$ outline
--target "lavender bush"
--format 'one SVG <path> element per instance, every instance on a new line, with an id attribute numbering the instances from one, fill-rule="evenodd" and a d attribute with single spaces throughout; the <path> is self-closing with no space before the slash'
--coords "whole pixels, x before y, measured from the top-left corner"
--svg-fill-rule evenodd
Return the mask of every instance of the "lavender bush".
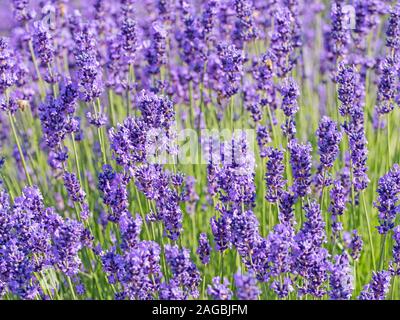
<path id="1" fill-rule="evenodd" d="M 400 118 L 400 2 L 377 0 L 331 1 L 309 0 L 169 0 L 91 0 L 87 1 L 59 0 L 2 0 L 0 6 L 1 16 L 0 34 L 0 299 L 124 299 L 167 300 L 204 299 L 301 299 L 367 300 L 400 299 L 398 279 L 400 272 L 400 158 L 398 122 Z"/>

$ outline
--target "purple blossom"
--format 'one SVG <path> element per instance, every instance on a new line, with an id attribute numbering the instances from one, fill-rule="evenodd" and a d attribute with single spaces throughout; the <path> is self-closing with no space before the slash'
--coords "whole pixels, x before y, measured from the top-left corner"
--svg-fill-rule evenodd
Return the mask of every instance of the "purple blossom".
<path id="1" fill-rule="evenodd" d="M 398 199 L 398 194 L 400 189 L 398 177 L 397 175 L 400 169 L 396 163 L 388 173 L 383 176 L 379 179 L 378 184 L 377 190 L 378 196 L 377 200 L 373 205 L 378 209 L 379 215 L 378 213 L 380 224 L 378 228 L 379 233 L 385 234 L 389 231 L 394 228 L 394 222 L 397 215 L 398 209 L 397 205 Z"/>
<path id="2" fill-rule="evenodd" d="M 261 292 L 257 285 L 257 281 L 255 277 L 254 273 L 250 272 L 247 274 L 235 274 L 234 277 L 235 284 L 236 290 L 236 295 L 239 300 L 256 300 Z"/>
<path id="3" fill-rule="evenodd" d="M 210 245 L 206 234 L 205 233 L 201 233 L 199 239 L 199 245 L 197 251 L 196 251 L 200 258 L 200 259 L 204 265 L 208 264 L 210 261 L 211 246 Z"/>
<path id="4" fill-rule="evenodd" d="M 296 196 L 303 197 L 311 192 L 311 166 L 312 168 L 311 159 L 311 154 L 312 148 L 310 143 L 304 144 L 300 144 L 293 140 L 289 143 L 288 148 L 290 152 L 290 162 L 292 167 L 293 175 L 294 180 L 292 188 L 293 191 Z"/>
<path id="5" fill-rule="evenodd" d="M 400 48 L 400 5 L 398 4 L 391 9 L 390 16 L 386 33 L 387 38 L 386 39 L 386 46 L 394 50 L 399 50 Z"/>
<path id="6" fill-rule="evenodd" d="M 232 297 L 232 292 L 229 288 L 229 284 L 228 280 L 224 278 L 224 280 L 222 283 L 220 277 L 214 277 L 212 280 L 212 284 L 208 285 L 207 292 L 210 297 L 214 300 L 230 300 Z"/>
<path id="7" fill-rule="evenodd" d="M 378 272 L 373 272 L 372 278 L 370 283 L 366 285 L 358 298 L 358 299 L 363 300 L 385 300 L 386 297 L 389 291 L 390 286 L 391 274 L 387 271 L 383 270 Z"/>
<path id="8" fill-rule="evenodd" d="M 184 248 L 180 250 L 177 246 L 165 245 L 165 253 L 166 259 L 171 269 L 173 277 L 184 289 L 185 296 L 192 296 L 196 299 L 199 295 L 198 287 L 200 283 L 200 274 L 196 266 L 192 261 L 190 257 L 190 253 L 188 249 Z"/>
<path id="9" fill-rule="evenodd" d="M 82 203 L 84 202 L 86 195 L 82 188 L 81 189 L 80 183 L 75 174 L 69 172 L 65 172 L 64 175 L 64 184 L 68 192 L 68 194 L 72 201 Z"/>
<path id="10" fill-rule="evenodd" d="M 13 71 L 13 68 L 15 64 L 14 58 L 13 60 L 14 53 L 10 47 L 7 40 L 1 36 L 0 41 L 0 94 L 4 94 L 8 88 L 12 86 L 16 80 L 16 77 Z M 7 102 L 8 101 L 4 101 L 4 107 L 2 101 L 2 109 L 9 110 L 9 106 Z"/>
<path id="11" fill-rule="evenodd" d="M 215 250 L 223 252 L 224 251 L 230 247 L 231 241 L 231 218 L 223 214 L 220 218 L 212 217 L 210 221 L 212 233 L 213 233 L 215 245 Z"/>
<path id="12" fill-rule="evenodd" d="M 77 77 L 80 88 L 80 98 L 86 102 L 91 102 L 100 96 L 103 90 L 102 75 L 100 71 L 100 64 L 97 58 L 97 45 L 93 29 L 87 24 L 81 26 L 81 29 L 76 36 L 74 53 L 77 66 Z"/>
<path id="13" fill-rule="evenodd" d="M 277 203 L 282 192 L 286 184 L 283 176 L 285 169 L 283 162 L 284 160 L 284 152 L 280 150 L 272 148 L 268 148 L 268 160 L 266 164 L 266 172 L 265 176 L 266 188 L 266 198 L 269 202 L 273 203 Z"/>
<path id="14" fill-rule="evenodd" d="M 335 260 L 331 268 L 331 273 L 329 277 L 329 282 L 330 288 L 329 295 L 331 299 L 336 300 L 348 300 L 351 298 L 354 287 L 353 283 L 352 270 L 350 266 L 348 257 L 346 253 L 339 255 L 335 256 Z"/>
<path id="15" fill-rule="evenodd" d="M 396 71 L 396 63 L 393 57 L 386 57 L 386 59 L 382 62 L 381 66 L 381 74 L 379 83 L 378 88 L 377 98 L 377 102 L 376 109 L 377 107 L 377 112 L 381 115 L 391 112 L 394 108 L 394 100 L 396 96 L 396 85 L 398 81 Z"/>
<path id="16" fill-rule="evenodd" d="M 319 126 L 317 130 L 316 135 L 318 139 L 318 148 L 320 156 L 320 162 L 324 169 L 328 169 L 331 168 L 338 155 L 339 151 L 339 146 L 342 136 L 341 132 L 339 131 L 336 123 L 328 117 L 324 116 L 320 121 Z"/>

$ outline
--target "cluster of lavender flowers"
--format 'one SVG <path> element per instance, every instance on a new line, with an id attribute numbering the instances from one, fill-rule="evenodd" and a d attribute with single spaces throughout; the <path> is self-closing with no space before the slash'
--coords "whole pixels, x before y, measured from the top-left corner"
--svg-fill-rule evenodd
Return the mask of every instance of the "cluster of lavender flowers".
<path id="1" fill-rule="evenodd" d="M 398 297 L 396 280 L 400 273 L 400 167 L 392 161 L 398 156 L 398 132 L 391 130 L 398 114 L 400 99 L 400 4 L 381 0 L 354 0 L 350 12 L 346 1 L 248 0 L 143 0 L 93 0 L 88 2 L 57 0 L 11 0 L 0 3 L 0 9 L 11 13 L 6 29 L 0 29 L 0 299 L 81 299 L 180 300 L 206 298 L 218 300 L 292 299 L 375 300 Z"/>

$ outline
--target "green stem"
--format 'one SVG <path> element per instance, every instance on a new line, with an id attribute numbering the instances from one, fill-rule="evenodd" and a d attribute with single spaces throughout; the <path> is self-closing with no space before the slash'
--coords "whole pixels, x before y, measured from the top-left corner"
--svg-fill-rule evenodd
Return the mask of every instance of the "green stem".
<path id="1" fill-rule="evenodd" d="M 16 130 L 14 122 L 14 119 L 10 111 L 8 114 L 8 115 L 12 130 L 15 141 L 17 145 L 18 150 L 20 155 L 22 164 L 24 169 L 25 174 L 29 185 L 32 186 L 32 181 L 28 171 L 25 159 L 21 146 Z"/>

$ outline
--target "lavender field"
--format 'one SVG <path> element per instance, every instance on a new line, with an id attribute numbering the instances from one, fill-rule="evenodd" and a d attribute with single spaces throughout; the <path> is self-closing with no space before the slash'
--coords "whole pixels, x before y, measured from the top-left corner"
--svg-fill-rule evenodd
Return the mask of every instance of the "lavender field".
<path id="1" fill-rule="evenodd" d="M 350 300 L 400 300 L 400 125 L 400 2 L 383 0 L 85 0 L 0 0 L 0 298 L 6 300 L 116 300 Z"/>

